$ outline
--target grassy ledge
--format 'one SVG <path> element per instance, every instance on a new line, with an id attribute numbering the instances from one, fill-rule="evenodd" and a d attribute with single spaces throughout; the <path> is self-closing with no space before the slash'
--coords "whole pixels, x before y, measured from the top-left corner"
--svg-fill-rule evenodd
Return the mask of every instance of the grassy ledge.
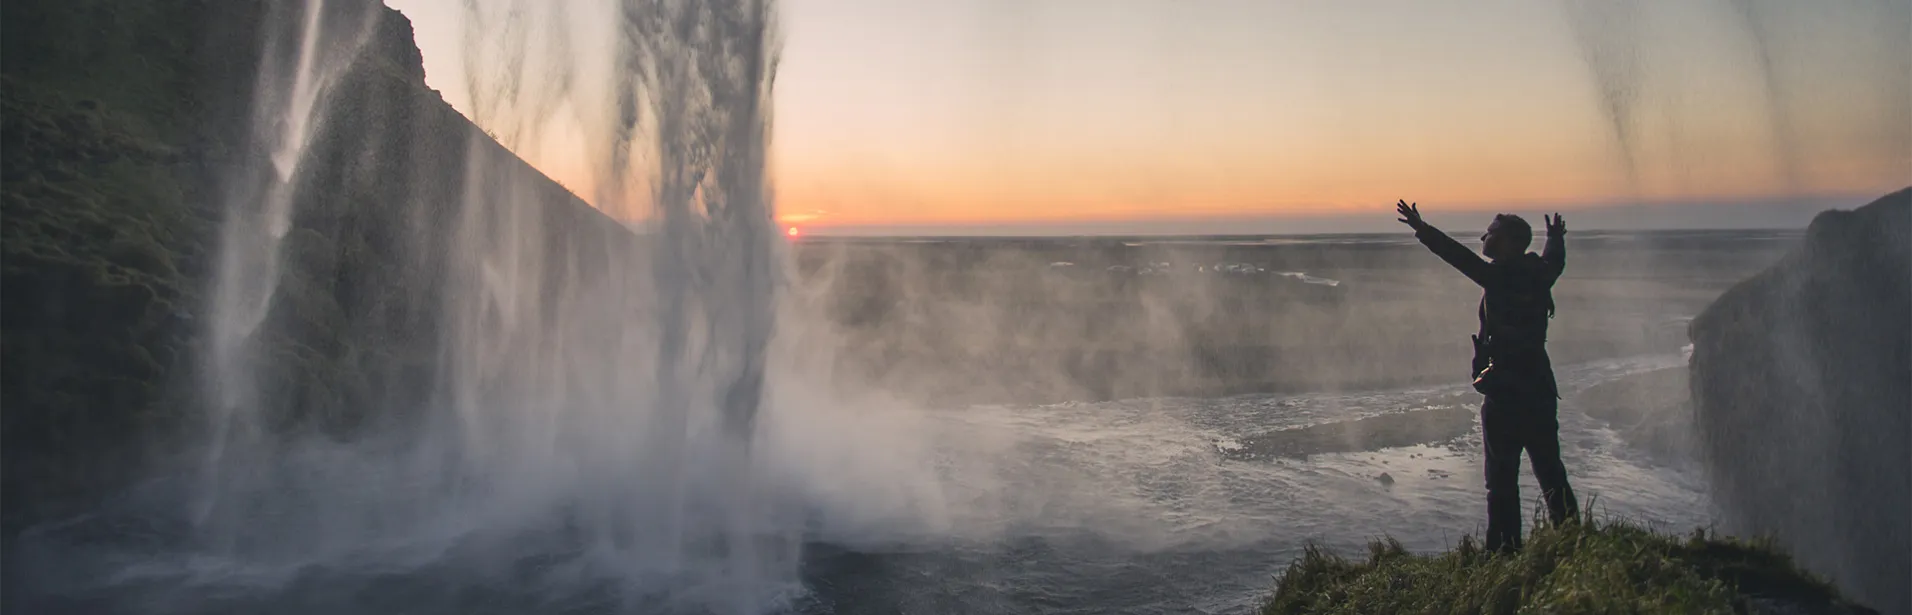
<path id="1" fill-rule="evenodd" d="M 1722 537 L 1703 530 L 1684 537 L 1658 533 L 1626 522 L 1589 519 L 1560 527 L 1536 529 L 1519 554 L 1497 556 L 1482 550 L 1472 537 L 1464 537 L 1454 550 L 1436 555 L 1412 555 L 1392 538 L 1372 542 L 1365 560 L 1349 560 L 1312 545 L 1277 579 L 1277 590 L 1261 611 L 1265 615 L 1384 614 L 1405 613 L 1877 613 L 1843 600 L 1829 584 L 1795 567 L 1790 557 L 1765 542 Z"/>

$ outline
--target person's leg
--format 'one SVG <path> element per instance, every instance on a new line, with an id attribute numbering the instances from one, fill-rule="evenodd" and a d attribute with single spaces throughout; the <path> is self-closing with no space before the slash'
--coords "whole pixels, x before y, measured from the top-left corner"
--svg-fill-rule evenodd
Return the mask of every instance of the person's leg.
<path id="1" fill-rule="evenodd" d="M 1526 427 L 1523 442 L 1537 480 L 1541 487 L 1551 522 L 1557 525 L 1578 516 L 1577 500 L 1571 488 L 1561 455 L 1557 412 L 1558 401 L 1549 397 L 1524 410 L 1531 412 Z"/>
<path id="2" fill-rule="evenodd" d="M 1519 458 L 1522 449 L 1518 423 L 1508 414 L 1511 409 L 1489 397 L 1481 410 L 1488 509 L 1486 548 L 1491 551 L 1511 551 L 1521 547 L 1522 522 L 1518 480 Z"/>

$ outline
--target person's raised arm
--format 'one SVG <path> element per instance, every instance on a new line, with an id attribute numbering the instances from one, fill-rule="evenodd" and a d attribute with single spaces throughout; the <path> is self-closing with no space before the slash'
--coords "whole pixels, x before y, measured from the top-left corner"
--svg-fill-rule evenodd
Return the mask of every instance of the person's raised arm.
<path id="1" fill-rule="evenodd" d="M 1397 204 L 1397 211 L 1402 216 L 1399 220 L 1415 230 L 1416 238 L 1438 256 L 1479 285 L 1484 287 L 1488 285 L 1490 266 L 1483 258 L 1454 239 L 1422 219 L 1416 204 L 1409 204 L 1403 200 Z"/>
<path id="2" fill-rule="evenodd" d="M 1563 217 L 1557 213 L 1550 217 L 1542 216 L 1545 223 L 1547 237 L 1541 256 L 1546 265 L 1550 283 L 1555 280 L 1563 273 L 1566 262 L 1564 239 L 1566 229 Z"/>

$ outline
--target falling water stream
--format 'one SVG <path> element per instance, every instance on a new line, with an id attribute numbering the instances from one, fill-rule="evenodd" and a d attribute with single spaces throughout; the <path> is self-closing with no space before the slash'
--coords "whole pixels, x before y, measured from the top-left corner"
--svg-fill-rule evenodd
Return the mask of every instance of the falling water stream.
<path id="1" fill-rule="evenodd" d="M 231 172 L 213 296 L 206 398 L 212 411 L 202 489 L 194 517 L 201 525 L 218 525 L 213 518 L 234 489 L 245 489 L 244 469 L 260 451 L 258 414 L 275 401 L 258 397 L 255 367 L 261 328 L 273 306 L 280 283 L 283 242 L 290 227 L 302 168 L 323 100 L 335 78 L 352 65 L 370 32 L 376 14 L 370 11 L 328 13 L 325 0 L 275 4 L 273 11 L 299 11 L 297 20 L 278 20 L 299 25 L 297 31 L 268 31 L 256 89 L 258 95 L 251 120 L 253 144 L 267 155 L 265 160 Z M 327 24 L 327 17 L 351 22 Z"/>
<path id="2" fill-rule="evenodd" d="M 256 125 L 273 173 L 232 200 L 217 299 L 209 397 L 217 400 L 202 479 L 207 486 L 194 516 L 202 534 L 236 561 L 295 568 L 329 557 L 413 562 L 442 550 L 520 540 L 526 532 L 558 531 L 590 574 L 629 581 L 618 590 L 640 605 L 700 605 L 722 612 L 753 612 L 796 581 L 796 535 L 758 493 L 750 450 L 759 411 L 773 311 L 774 236 L 765 175 L 771 12 L 763 2 L 624 2 L 620 7 L 616 137 L 600 158 L 634 186 L 648 186 L 653 215 L 645 250 L 589 253 L 564 245 L 566 235 L 582 231 L 533 206 L 540 186 L 484 135 L 472 134 L 450 248 L 438 398 L 413 434 L 368 435 L 356 442 L 262 433 L 285 400 L 261 397 L 255 366 L 275 359 L 254 352 L 278 287 L 279 261 L 304 158 L 333 78 L 354 64 L 367 31 L 325 22 L 355 13 L 312 0 L 303 3 L 302 29 L 268 40 Z M 507 100 L 519 94 L 515 72 L 494 93 Z M 522 28 L 517 11 L 503 27 Z"/>

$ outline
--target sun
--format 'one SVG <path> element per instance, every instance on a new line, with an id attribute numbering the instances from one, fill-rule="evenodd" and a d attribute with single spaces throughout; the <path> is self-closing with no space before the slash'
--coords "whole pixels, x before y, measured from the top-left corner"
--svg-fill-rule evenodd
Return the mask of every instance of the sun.
<path id="1" fill-rule="evenodd" d="M 788 227 L 786 233 L 788 237 L 794 238 L 800 236 L 801 232 L 799 228 L 795 226 L 790 226 L 792 227 Z"/>

